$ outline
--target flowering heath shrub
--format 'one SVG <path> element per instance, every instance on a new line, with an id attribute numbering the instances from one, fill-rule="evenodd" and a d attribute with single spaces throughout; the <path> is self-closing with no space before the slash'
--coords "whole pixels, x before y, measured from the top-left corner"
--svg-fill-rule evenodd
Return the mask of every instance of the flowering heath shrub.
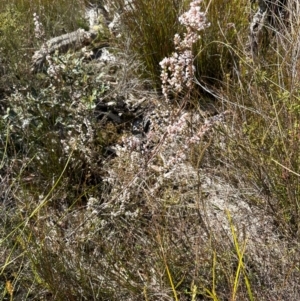
<path id="1" fill-rule="evenodd" d="M 162 70 L 161 74 L 162 88 L 162 92 L 167 100 L 171 91 L 172 91 L 176 94 L 180 93 L 185 88 L 191 90 L 193 83 L 193 79 L 195 71 L 195 68 L 193 64 L 194 57 L 193 52 L 193 46 L 201 37 L 198 33 L 210 26 L 206 19 L 206 14 L 200 11 L 200 5 L 203 0 L 195 0 L 190 5 L 190 9 L 179 17 L 179 22 L 186 27 L 186 31 L 182 39 L 179 34 L 175 34 L 174 38 L 175 52 L 169 57 L 164 58 L 160 63 Z"/>
<path id="2" fill-rule="evenodd" d="M 8 146 L 8 155 L 12 156 L 14 152 L 18 152 L 18 160 L 31 160 L 28 170 L 35 170 L 36 177 L 35 184 L 42 183 L 43 189 L 52 185 L 50 178 L 55 178 L 60 174 L 68 159 L 72 155 L 68 170 L 76 174 L 79 169 L 81 174 L 89 173 L 98 168 L 97 163 L 101 157 L 102 145 L 100 141 L 102 131 L 98 130 L 99 124 L 94 112 L 96 104 L 96 99 L 104 95 L 109 88 L 98 74 L 87 65 L 82 58 L 78 58 L 75 54 L 55 55 L 47 57 L 48 63 L 47 73 L 41 75 L 40 84 L 43 88 L 33 90 L 25 93 L 21 90 L 16 90 L 10 97 L 5 121 L 10 127 L 10 136 L 11 142 Z M 72 181 L 77 177 L 72 176 Z M 27 169 L 24 174 L 28 173 Z"/>

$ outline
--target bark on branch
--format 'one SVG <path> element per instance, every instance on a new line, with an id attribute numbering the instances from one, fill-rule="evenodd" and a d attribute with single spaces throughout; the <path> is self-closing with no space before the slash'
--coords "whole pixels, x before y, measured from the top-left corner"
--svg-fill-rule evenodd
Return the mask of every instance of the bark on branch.
<path id="1" fill-rule="evenodd" d="M 82 29 L 77 29 L 79 30 L 73 32 L 62 35 L 51 39 L 44 43 L 40 49 L 33 54 L 32 61 L 32 71 L 35 72 L 39 71 L 42 67 L 46 59 L 46 56 L 52 54 L 57 51 L 64 53 L 71 49 L 75 51 L 83 47 L 88 45 L 95 39 L 97 35 L 97 31 L 86 31 Z"/>

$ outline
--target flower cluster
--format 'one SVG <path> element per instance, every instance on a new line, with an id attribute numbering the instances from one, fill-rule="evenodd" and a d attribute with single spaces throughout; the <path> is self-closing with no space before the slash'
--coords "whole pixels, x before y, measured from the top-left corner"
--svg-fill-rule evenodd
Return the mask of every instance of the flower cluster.
<path id="1" fill-rule="evenodd" d="M 38 40 L 39 39 L 43 38 L 45 33 L 43 27 L 42 23 L 40 22 L 39 17 L 36 13 L 33 14 L 34 26 L 34 30 L 35 36 Z"/>
<path id="2" fill-rule="evenodd" d="M 201 139 L 203 139 L 204 135 L 220 124 L 223 124 L 227 115 L 231 114 L 231 111 L 226 111 L 205 119 L 201 121 L 202 117 L 198 114 L 192 114 L 185 112 L 179 112 L 178 120 L 176 122 L 172 122 L 169 119 L 169 124 L 166 129 L 167 135 L 162 139 L 161 143 L 160 152 L 165 154 L 164 155 L 165 160 L 163 160 L 165 170 L 170 170 L 176 165 L 184 163 L 187 158 L 192 147 L 200 142 Z"/>
<path id="3" fill-rule="evenodd" d="M 194 0 L 190 5 L 190 10 L 181 15 L 179 18 L 180 23 L 186 26 L 188 33 L 191 32 L 195 32 L 203 30 L 209 26 L 206 19 L 206 14 L 200 11 L 200 5 L 202 1 L 203 0 Z"/>
<path id="4" fill-rule="evenodd" d="M 62 68 L 61 65 L 56 63 L 56 62 L 50 54 L 47 54 L 46 57 L 46 61 L 48 62 L 49 66 L 47 69 L 47 73 L 50 77 L 51 78 L 55 79 L 58 82 L 60 82 L 60 75 L 59 77 Z M 47 51 L 46 47 L 45 50 L 46 51 Z"/>
<path id="5" fill-rule="evenodd" d="M 179 17 L 179 22 L 186 27 L 186 31 L 182 40 L 179 34 L 175 34 L 174 41 L 176 52 L 173 53 L 171 57 L 164 58 L 160 63 L 162 70 L 161 75 L 162 87 L 162 91 L 166 99 L 168 99 L 168 95 L 171 89 L 176 93 L 180 93 L 184 87 L 191 89 L 193 84 L 193 78 L 195 70 L 193 63 L 194 55 L 193 57 L 192 48 L 193 44 L 197 42 L 200 38 L 199 32 L 211 25 L 207 22 L 205 13 L 200 11 L 200 5 L 203 0 L 195 0 L 190 5 L 190 10 L 186 12 Z"/>
<path id="6" fill-rule="evenodd" d="M 205 118 L 200 114 L 196 112 L 187 112 L 181 109 L 175 112 L 168 111 L 169 105 L 161 103 L 156 105 L 148 117 L 150 121 L 149 131 L 143 136 L 123 136 L 121 141 L 112 147 L 117 157 L 111 160 L 108 165 L 104 164 L 107 175 L 102 179 L 113 187 L 111 194 L 113 197 L 113 204 L 110 209 L 113 213 L 115 217 L 125 213 L 129 210 L 133 212 L 130 207 L 130 202 L 134 199 L 139 198 L 142 193 L 143 189 L 149 189 L 152 196 L 159 192 L 171 181 L 172 185 L 179 186 L 184 182 L 193 181 L 197 172 L 193 166 L 191 160 L 193 153 L 202 148 L 201 143 L 215 128 L 226 126 L 226 118 L 231 112 L 227 111 Z M 152 181 L 155 174 L 155 182 Z"/>

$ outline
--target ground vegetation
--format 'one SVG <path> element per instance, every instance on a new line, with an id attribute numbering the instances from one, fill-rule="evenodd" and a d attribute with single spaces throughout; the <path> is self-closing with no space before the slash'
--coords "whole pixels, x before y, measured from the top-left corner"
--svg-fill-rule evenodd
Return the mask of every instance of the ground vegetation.
<path id="1" fill-rule="evenodd" d="M 300 17 L 298 1 L 272 1 L 224 0 L 164 0 L 56 1 L 3 0 L 0 9 L 0 300 L 9 300 L 104 300 L 152 301 L 249 300 L 300 300 L 299 246 L 300 224 L 300 173 L 299 150 L 300 84 L 299 77 Z"/>

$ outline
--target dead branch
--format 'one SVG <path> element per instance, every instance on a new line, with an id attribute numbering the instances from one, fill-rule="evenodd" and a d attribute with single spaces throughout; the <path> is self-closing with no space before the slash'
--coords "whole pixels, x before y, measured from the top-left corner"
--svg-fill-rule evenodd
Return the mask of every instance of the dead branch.
<path id="1" fill-rule="evenodd" d="M 76 31 L 52 38 L 43 44 L 39 50 L 35 52 L 32 58 L 32 71 L 35 72 L 39 71 L 42 67 L 46 59 L 46 56 L 52 54 L 57 51 L 61 53 L 64 53 L 71 49 L 75 51 L 83 47 L 88 45 L 95 39 L 97 35 L 97 31 L 86 31 L 82 29 L 75 30 Z"/>

